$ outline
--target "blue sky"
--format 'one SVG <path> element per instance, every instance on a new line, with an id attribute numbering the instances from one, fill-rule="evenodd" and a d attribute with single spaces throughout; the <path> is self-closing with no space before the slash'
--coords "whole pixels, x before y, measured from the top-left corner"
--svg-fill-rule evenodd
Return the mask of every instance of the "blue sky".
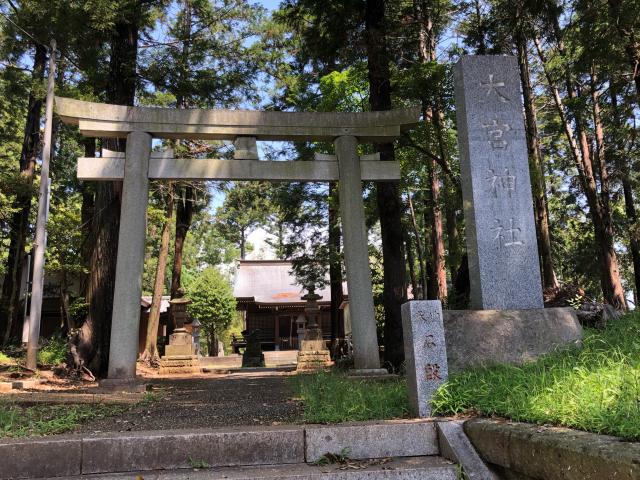
<path id="1" fill-rule="evenodd" d="M 259 0 L 257 3 L 271 10 L 273 10 L 277 8 L 280 2 L 280 0 Z"/>

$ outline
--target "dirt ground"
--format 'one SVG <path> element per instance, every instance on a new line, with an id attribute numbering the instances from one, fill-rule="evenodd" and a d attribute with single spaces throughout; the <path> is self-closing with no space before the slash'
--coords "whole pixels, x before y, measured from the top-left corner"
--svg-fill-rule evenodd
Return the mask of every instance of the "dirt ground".
<path id="1" fill-rule="evenodd" d="M 137 405 L 117 416 L 94 419 L 76 429 L 77 432 L 94 433 L 109 431 L 129 431 L 192 428 L 206 428 L 248 425 L 274 425 L 299 422 L 302 414 L 302 404 L 293 398 L 294 394 L 290 388 L 287 373 L 273 373 L 269 372 L 178 378 L 161 378 L 149 379 L 152 389 L 154 400 Z"/>

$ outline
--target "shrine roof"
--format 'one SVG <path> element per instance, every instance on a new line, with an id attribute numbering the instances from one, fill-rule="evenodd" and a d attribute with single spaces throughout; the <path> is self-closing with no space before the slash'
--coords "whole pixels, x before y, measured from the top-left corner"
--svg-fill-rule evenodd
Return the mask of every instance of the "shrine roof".
<path id="1" fill-rule="evenodd" d="M 234 285 L 234 295 L 238 302 L 254 302 L 259 305 L 293 305 L 298 304 L 302 305 L 306 303 L 301 297 L 307 293 L 300 284 L 296 282 L 295 276 L 291 273 L 292 265 L 291 261 L 271 260 L 241 260 Z M 331 302 L 330 286 L 326 286 L 316 292 L 323 297 L 318 303 Z M 343 290 L 346 295 L 346 284 L 343 284 Z"/>

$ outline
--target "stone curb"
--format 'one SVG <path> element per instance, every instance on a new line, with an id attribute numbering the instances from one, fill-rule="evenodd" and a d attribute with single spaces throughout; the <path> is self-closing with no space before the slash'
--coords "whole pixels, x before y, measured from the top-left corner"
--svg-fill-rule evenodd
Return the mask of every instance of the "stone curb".
<path id="1" fill-rule="evenodd" d="M 12 439 L 0 441 L 0 478 L 32 478 L 81 475 L 82 458 L 82 436 L 57 436 L 27 439 Z"/>
<path id="2" fill-rule="evenodd" d="M 470 480 L 498 480 L 498 477 L 490 470 L 480 457 L 469 439 L 464 432 L 463 427 L 463 421 L 457 420 L 450 421 L 438 421 L 436 424 L 441 455 L 445 458 L 458 464 L 462 467 L 466 478 Z"/>
<path id="3" fill-rule="evenodd" d="M 637 480 L 640 476 L 640 442 L 627 442 L 615 437 L 595 434 L 564 428 L 550 427 L 485 419 L 473 419 L 464 422 L 464 430 L 483 459 L 507 472 L 550 480 L 602 480 L 606 479 L 627 480 Z"/>
<path id="4" fill-rule="evenodd" d="M 306 462 L 315 462 L 328 453 L 337 455 L 344 454 L 351 459 L 361 459 L 439 455 L 439 447 L 434 421 L 409 420 L 404 421 L 368 422 L 344 424 L 329 426 L 310 425 L 305 427 L 306 457 Z"/>
<path id="5" fill-rule="evenodd" d="M 302 426 L 246 427 L 218 429 L 103 433 L 96 435 L 66 435 L 24 439 L 0 439 L 0 478 L 35 478 L 192 468 L 194 464 L 206 464 L 212 467 L 295 464 L 315 461 L 328 452 L 339 454 L 347 448 L 350 459 L 427 456 L 440 454 L 435 426 L 432 420 L 399 420 L 395 421 L 360 422 L 330 426 L 309 425 Z"/>
<path id="6" fill-rule="evenodd" d="M 213 467 L 243 465 L 284 464 L 304 462 L 304 432 L 302 428 L 294 426 L 240 429 L 176 431 L 136 432 L 123 435 L 105 434 L 93 437 L 84 437 L 83 445 L 82 474 L 122 471 L 126 472 L 140 470 L 191 468 L 194 463 L 208 464 Z"/>

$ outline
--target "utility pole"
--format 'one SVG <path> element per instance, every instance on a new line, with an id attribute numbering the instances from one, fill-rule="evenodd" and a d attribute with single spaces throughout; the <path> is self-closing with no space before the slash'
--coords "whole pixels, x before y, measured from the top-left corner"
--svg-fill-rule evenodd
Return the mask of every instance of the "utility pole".
<path id="1" fill-rule="evenodd" d="M 28 369 L 35 371 L 37 367 L 37 355 L 40 332 L 41 312 L 42 307 L 46 241 L 46 225 L 49 208 L 50 186 L 49 171 L 52 147 L 53 108 L 56 67 L 56 41 L 52 40 L 50 46 L 48 81 L 46 101 L 46 114 L 42 160 L 38 209 L 34 250 L 33 269 L 33 279 L 30 311 L 29 334 L 26 365 Z"/>

